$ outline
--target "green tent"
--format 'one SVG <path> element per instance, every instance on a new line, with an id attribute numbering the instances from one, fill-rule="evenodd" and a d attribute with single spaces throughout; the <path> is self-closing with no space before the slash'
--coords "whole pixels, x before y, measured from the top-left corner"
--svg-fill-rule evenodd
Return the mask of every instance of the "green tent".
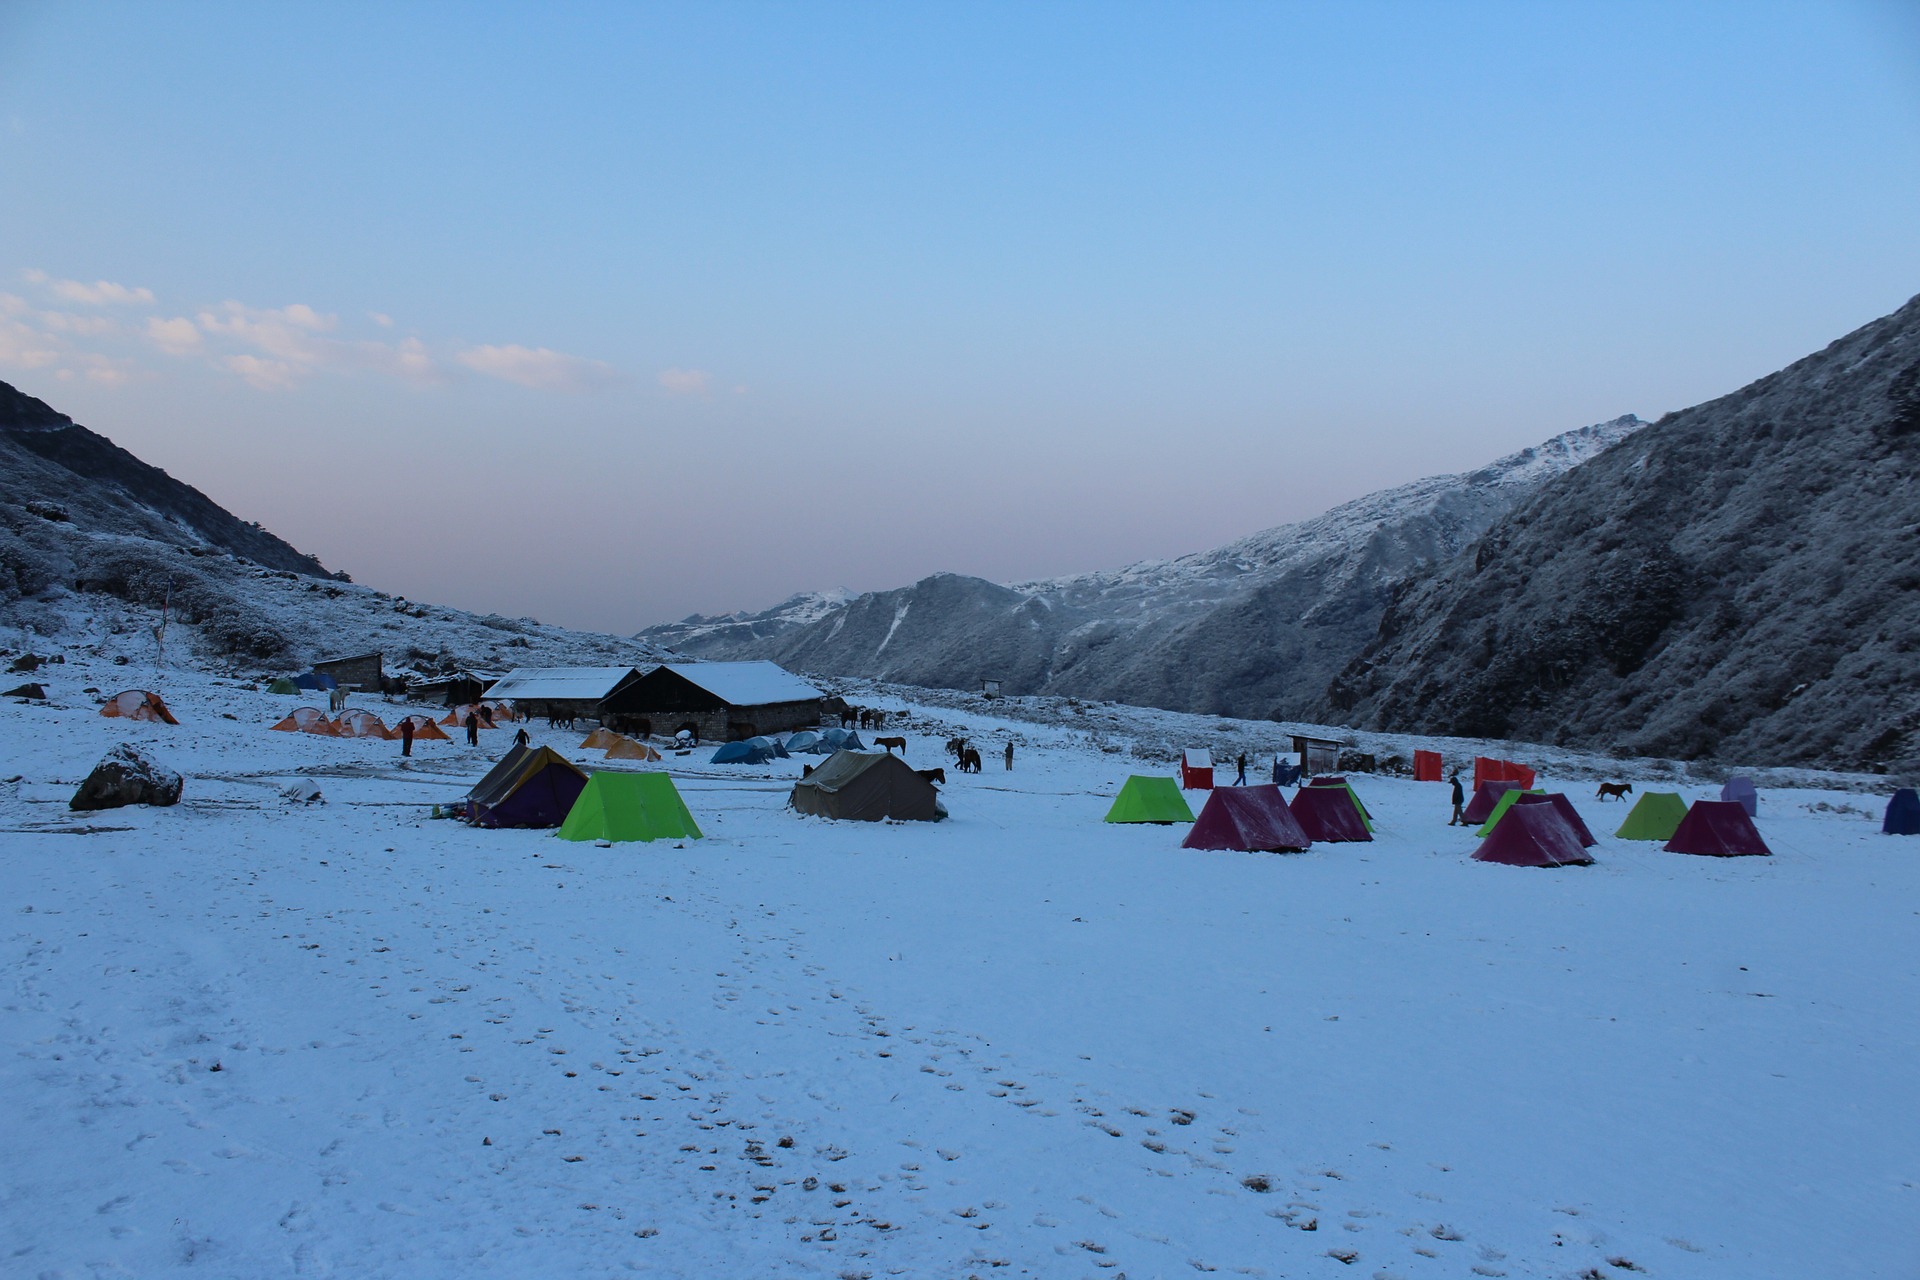
<path id="1" fill-rule="evenodd" d="M 1369 832 L 1373 832 L 1375 828 L 1371 820 L 1371 815 L 1352 787 L 1350 783 L 1341 780 L 1337 785 L 1346 792 L 1354 807 L 1359 814 L 1365 829 Z M 1311 783 L 1307 785 L 1324 786 L 1332 785 L 1325 783 Z"/>
<path id="2" fill-rule="evenodd" d="M 1157 823 L 1192 822 L 1194 817 L 1175 780 L 1170 777 L 1134 775 L 1129 777 L 1116 797 L 1105 819 L 1109 823 Z"/>
<path id="3" fill-rule="evenodd" d="M 702 834 L 668 774 L 664 773 L 604 771 L 593 773 L 556 834 L 562 839 L 576 841 L 650 841 L 656 839 L 700 838 Z"/>
<path id="4" fill-rule="evenodd" d="M 1475 834 L 1483 839 L 1490 835 L 1502 816 L 1516 803 L 1522 794 L 1545 794 L 1537 789 L 1525 792 L 1516 787 L 1505 792 L 1500 798 L 1486 820 Z"/>
<path id="5" fill-rule="evenodd" d="M 1642 794 L 1616 833 L 1617 838 L 1640 840 L 1666 841 L 1672 839 L 1687 810 L 1686 802 L 1676 793 L 1647 792 Z"/>
<path id="6" fill-rule="evenodd" d="M 290 678 L 283 676 L 274 679 L 267 687 L 267 692 L 278 695 L 296 695 L 301 691 Z"/>

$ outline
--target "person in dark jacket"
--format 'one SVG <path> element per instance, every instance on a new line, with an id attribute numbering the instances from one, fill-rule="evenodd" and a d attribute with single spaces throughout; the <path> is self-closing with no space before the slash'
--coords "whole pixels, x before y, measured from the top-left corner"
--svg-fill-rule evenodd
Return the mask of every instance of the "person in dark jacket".
<path id="1" fill-rule="evenodd" d="M 480 722 L 478 715 L 470 710 L 465 720 L 465 726 L 468 743 L 472 746 L 478 746 Z"/>
<path id="2" fill-rule="evenodd" d="M 1005 769 L 1010 772 L 1013 766 L 1014 748 L 1013 743 L 1009 740 L 1006 745 L 1004 754 L 1005 758 Z"/>
<path id="3" fill-rule="evenodd" d="M 415 732 L 413 721 L 410 717 L 401 719 L 400 728 L 400 734 L 403 748 L 402 753 L 404 757 L 410 757 L 414 740 Z"/>
<path id="4" fill-rule="evenodd" d="M 1459 773 L 1456 769 L 1451 776 L 1451 793 L 1453 813 L 1448 825 L 1468 825 L 1464 818 L 1464 789 L 1460 779 Z"/>
<path id="5" fill-rule="evenodd" d="M 522 726 L 516 733 L 514 741 L 516 746 L 524 748 L 530 746 L 530 736 L 527 730 Z"/>
<path id="6" fill-rule="evenodd" d="M 1237 758 L 1237 774 L 1234 786 L 1242 786 L 1246 784 L 1247 758 L 1243 751 Z"/>

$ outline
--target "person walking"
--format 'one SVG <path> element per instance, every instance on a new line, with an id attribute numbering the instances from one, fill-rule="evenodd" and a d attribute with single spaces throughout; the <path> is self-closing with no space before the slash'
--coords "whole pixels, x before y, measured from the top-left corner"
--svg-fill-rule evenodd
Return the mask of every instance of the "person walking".
<path id="1" fill-rule="evenodd" d="M 469 711 L 464 722 L 465 726 L 467 739 L 470 746 L 478 746 L 480 721 L 476 712 Z"/>
<path id="2" fill-rule="evenodd" d="M 1461 825 L 1467 825 L 1464 816 L 1464 790 L 1457 768 L 1451 777 L 1452 817 L 1449 822 L 1448 826 Z"/>
<path id="3" fill-rule="evenodd" d="M 1245 786 L 1246 780 L 1247 758 L 1244 751 L 1237 756 L 1237 774 L 1234 786 Z"/>
<path id="4" fill-rule="evenodd" d="M 1013 766 L 1014 750 L 1014 744 L 1009 740 L 1006 745 L 1004 754 L 1006 771 L 1011 771 Z"/>
<path id="5" fill-rule="evenodd" d="M 517 730 L 514 741 L 517 747 L 525 748 L 530 746 L 530 736 L 527 730 L 523 726 Z"/>
<path id="6" fill-rule="evenodd" d="M 410 757 L 414 741 L 415 731 L 411 716 L 401 719 L 400 726 L 400 733 L 403 757 Z"/>

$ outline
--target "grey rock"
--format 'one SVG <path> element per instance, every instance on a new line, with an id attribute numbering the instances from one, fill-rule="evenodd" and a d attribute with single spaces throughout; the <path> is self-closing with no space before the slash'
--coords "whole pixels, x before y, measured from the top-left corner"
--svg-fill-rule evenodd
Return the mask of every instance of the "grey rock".
<path id="1" fill-rule="evenodd" d="M 121 743 L 106 755 L 83 782 L 70 802 L 70 809 L 79 811 L 107 809 L 137 804 L 169 806 L 179 803 L 183 788 L 182 776 L 158 764 L 128 743 Z"/>

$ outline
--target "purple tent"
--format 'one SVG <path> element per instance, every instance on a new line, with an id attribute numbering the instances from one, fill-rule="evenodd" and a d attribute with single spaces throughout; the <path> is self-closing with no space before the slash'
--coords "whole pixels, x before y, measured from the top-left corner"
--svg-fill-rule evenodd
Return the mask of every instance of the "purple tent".
<path id="1" fill-rule="evenodd" d="M 1758 797 L 1757 790 L 1751 779 L 1743 776 L 1737 776 L 1729 779 L 1722 787 L 1720 801 L 1740 804 L 1749 817 L 1757 817 Z"/>
<path id="2" fill-rule="evenodd" d="M 1891 797 L 1884 815 L 1882 831 L 1886 834 L 1909 835 L 1920 835 L 1920 794 L 1913 788 L 1901 788 Z"/>
<path id="3" fill-rule="evenodd" d="M 1328 842 L 1371 841 L 1371 836 L 1353 797 L 1345 787 L 1307 786 L 1298 790 L 1289 805 L 1290 813 L 1309 840 Z"/>
<path id="4" fill-rule="evenodd" d="M 1583 847 L 1590 848 L 1597 844 L 1597 839 L 1584 822 L 1568 798 L 1563 793 L 1524 793 L 1515 801 L 1516 805 L 1527 804 L 1550 804 L 1568 823 L 1575 833 Z"/>
<path id="5" fill-rule="evenodd" d="M 473 790 L 466 803 L 472 823 L 485 827 L 559 827 L 586 786 L 587 775 L 549 747 L 533 749 L 514 748 Z"/>
<path id="6" fill-rule="evenodd" d="M 1770 851 L 1744 807 L 1737 802 L 1700 800 L 1693 804 L 1664 848 L 1671 852 L 1718 856 L 1770 855 Z"/>
<path id="7" fill-rule="evenodd" d="M 1471 826 L 1484 823 L 1506 791 L 1521 789 L 1518 782 L 1498 782 L 1482 782 L 1476 789 L 1473 796 L 1466 806 L 1463 815 L 1465 821 Z"/>
<path id="8" fill-rule="evenodd" d="M 1472 856 L 1476 860 L 1506 865 L 1546 867 L 1593 864 L 1593 859 L 1584 849 L 1574 828 L 1557 808 L 1550 803 L 1523 805 L 1517 801 L 1503 816 Z"/>
<path id="9" fill-rule="evenodd" d="M 1305 850 L 1310 844 L 1310 839 L 1293 816 L 1279 788 L 1272 785 L 1215 787 L 1181 847 L 1193 849 L 1283 852 Z"/>

